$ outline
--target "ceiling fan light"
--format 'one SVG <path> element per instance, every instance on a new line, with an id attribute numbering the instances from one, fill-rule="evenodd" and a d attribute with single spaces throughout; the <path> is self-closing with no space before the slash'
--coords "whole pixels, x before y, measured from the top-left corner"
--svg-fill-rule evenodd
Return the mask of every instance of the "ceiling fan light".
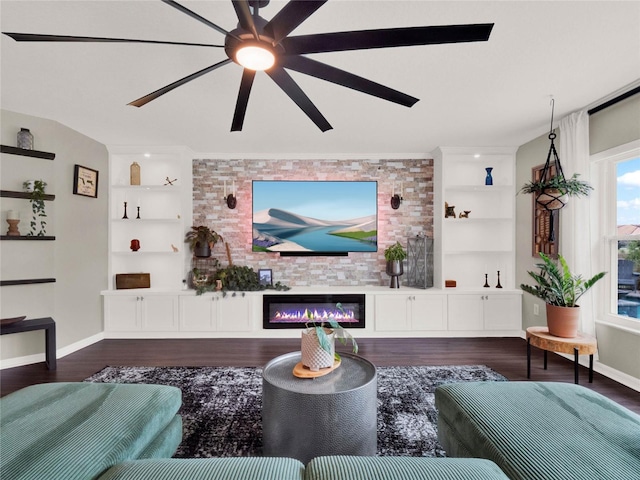
<path id="1" fill-rule="evenodd" d="M 261 71 L 271 68 L 275 62 L 275 57 L 273 53 L 267 49 L 259 46 L 251 45 L 240 47 L 236 52 L 235 57 L 237 62 L 244 67 L 252 70 Z"/>

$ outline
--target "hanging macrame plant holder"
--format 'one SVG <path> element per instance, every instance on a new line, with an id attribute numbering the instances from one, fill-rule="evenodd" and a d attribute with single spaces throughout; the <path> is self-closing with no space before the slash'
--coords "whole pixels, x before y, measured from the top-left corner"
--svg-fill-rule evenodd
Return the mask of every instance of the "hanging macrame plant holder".
<path id="1" fill-rule="evenodd" d="M 535 200 L 537 204 L 549 212 L 549 241 L 555 241 L 554 220 L 555 212 L 563 208 L 568 203 L 568 196 L 566 192 L 555 188 L 546 188 L 538 193 Z M 559 183 L 565 181 L 564 173 L 554 143 L 556 135 L 553 131 L 553 112 L 554 102 L 552 98 L 551 130 L 548 137 L 550 140 L 550 147 L 544 167 L 539 181 L 543 184 L 548 182 L 553 178 L 557 178 Z M 551 171 L 555 167 L 555 173 Z"/>

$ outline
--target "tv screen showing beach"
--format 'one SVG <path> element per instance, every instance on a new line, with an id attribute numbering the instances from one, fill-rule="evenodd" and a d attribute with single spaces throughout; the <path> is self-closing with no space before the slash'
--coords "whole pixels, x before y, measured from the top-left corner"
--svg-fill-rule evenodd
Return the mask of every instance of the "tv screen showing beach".
<path id="1" fill-rule="evenodd" d="M 377 182 L 373 181 L 253 181 L 253 251 L 276 252 L 322 252 L 331 253 L 354 252 L 377 252 Z"/>

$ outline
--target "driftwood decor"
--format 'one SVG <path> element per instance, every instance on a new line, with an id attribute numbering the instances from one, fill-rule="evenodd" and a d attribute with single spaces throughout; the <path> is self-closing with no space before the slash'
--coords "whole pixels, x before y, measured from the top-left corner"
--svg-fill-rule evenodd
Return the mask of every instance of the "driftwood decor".
<path id="1" fill-rule="evenodd" d="M 532 236 L 532 256 L 538 258 L 541 252 L 553 258 L 557 258 L 559 245 L 559 212 L 553 215 L 550 210 L 546 209 L 536 201 L 535 194 L 532 198 L 532 217 L 533 221 Z M 544 170 L 544 165 L 540 165 L 532 168 L 532 180 L 536 182 L 540 181 Z M 553 177 L 556 173 L 556 169 L 555 164 L 551 164 L 549 173 Z M 550 232 L 555 232 L 555 235 L 551 236 Z"/>

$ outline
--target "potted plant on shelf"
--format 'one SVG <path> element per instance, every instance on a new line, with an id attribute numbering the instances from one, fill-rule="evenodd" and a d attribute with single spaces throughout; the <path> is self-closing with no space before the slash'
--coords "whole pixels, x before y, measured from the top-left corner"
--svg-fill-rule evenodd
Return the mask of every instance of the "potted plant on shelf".
<path id="1" fill-rule="evenodd" d="M 400 243 L 396 242 L 395 244 L 387 248 L 384 252 L 385 259 L 387 263 L 386 266 L 386 273 L 391 277 L 390 288 L 400 288 L 398 277 L 403 274 L 403 262 L 407 257 L 407 253 Z"/>
<path id="2" fill-rule="evenodd" d="M 520 189 L 521 193 L 536 195 L 536 202 L 543 206 L 549 210 L 557 210 L 563 207 L 567 202 L 567 197 L 577 197 L 588 196 L 593 187 L 587 182 L 578 179 L 579 174 L 575 173 L 570 179 L 565 178 L 564 175 L 557 175 L 547 178 L 543 177 L 541 180 L 528 182 Z"/>
<path id="3" fill-rule="evenodd" d="M 31 229 L 27 236 L 45 236 L 46 221 L 43 219 L 47 217 L 45 210 L 45 188 L 48 184 L 42 180 L 31 180 L 23 182 L 23 187 L 30 195 L 30 201 L 32 209 L 32 219 L 30 223 Z M 38 218 L 39 220 L 39 229 L 37 232 L 38 224 Z"/>
<path id="4" fill-rule="evenodd" d="M 236 296 L 236 291 L 241 291 L 243 296 L 245 291 L 260 291 L 270 289 L 280 291 L 285 291 L 291 288 L 277 281 L 274 285 L 265 285 L 260 283 L 259 274 L 250 267 L 246 266 L 233 265 L 223 268 L 219 268 L 219 262 L 215 261 L 213 266 L 214 272 L 208 275 L 206 281 L 199 284 L 193 282 L 197 295 L 216 290 L 222 290 L 222 296 L 226 297 L 228 291 L 233 291 L 232 296 Z M 196 268 L 191 271 L 195 274 Z"/>
<path id="5" fill-rule="evenodd" d="M 579 327 L 579 317 L 580 311 L 577 303 L 581 296 L 585 293 L 599 280 L 607 273 L 602 271 L 586 281 L 581 275 L 572 274 L 565 259 L 559 254 L 558 258 L 559 266 L 541 251 L 540 256 L 544 263 L 535 265 L 540 269 L 540 273 L 529 271 L 528 274 L 536 281 L 537 285 L 533 286 L 522 284 L 520 289 L 546 301 L 547 324 L 551 335 L 567 338 L 576 337 Z"/>
<path id="6" fill-rule="evenodd" d="M 223 238 L 216 232 L 205 226 L 192 226 L 190 231 L 187 232 L 185 236 L 185 243 L 188 243 L 191 250 L 196 257 L 211 257 L 211 250 L 218 241 L 223 241 Z"/>
<path id="7" fill-rule="evenodd" d="M 327 318 L 317 316 L 312 312 L 307 309 L 304 316 L 309 320 L 305 323 L 306 329 L 302 331 L 301 348 L 301 363 L 313 372 L 318 372 L 320 369 L 333 367 L 335 362 L 339 361 L 340 357 L 335 351 L 335 339 L 338 338 L 345 346 L 349 339 L 352 345 L 352 353 L 357 354 L 358 350 L 358 346 L 354 337 L 336 321 L 332 315 Z M 337 303 L 336 308 L 342 312 L 343 310 L 341 303 Z"/>

